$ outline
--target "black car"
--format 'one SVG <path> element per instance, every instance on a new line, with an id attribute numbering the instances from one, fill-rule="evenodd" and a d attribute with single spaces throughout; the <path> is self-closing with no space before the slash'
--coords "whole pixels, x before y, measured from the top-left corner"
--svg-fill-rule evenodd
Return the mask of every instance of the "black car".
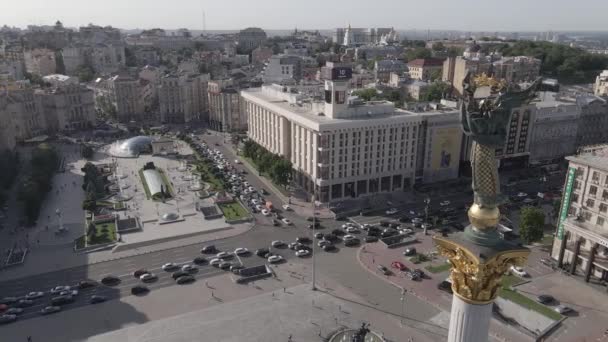
<path id="1" fill-rule="evenodd" d="M 194 282 L 195 278 L 193 276 L 189 275 L 185 275 L 185 276 L 180 277 L 176 279 L 177 284 L 181 284 L 180 285 L 189 283 Z"/>
<path id="2" fill-rule="evenodd" d="M 390 223 L 389 226 L 391 228 L 396 229 L 400 227 L 400 224 L 394 223 Z"/>
<path id="3" fill-rule="evenodd" d="M 14 303 L 18 301 L 18 298 L 14 297 L 5 297 L 1 299 L 0 300 L 0 304 L 4 304 L 9 305 Z"/>
<path id="4" fill-rule="evenodd" d="M 269 195 L 269 192 L 266 190 L 262 188 L 263 189 L 260 189 L 261 194 L 264 195 Z"/>
<path id="5" fill-rule="evenodd" d="M 136 295 L 141 295 L 146 294 L 150 291 L 148 287 L 142 285 L 138 285 L 131 288 L 131 294 Z"/>
<path id="6" fill-rule="evenodd" d="M 388 227 L 390 223 L 387 221 L 382 220 L 381 222 L 380 220 L 380 225 L 383 227 Z"/>
<path id="7" fill-rule="evenodd" d="M 323 239 L 327 240 L 328 241 L 334 242 L 338 240 L 338 237 L 336 235 L 332 234 L 324 234 Z"/>
<path id="8" fill-rule="evenodd" d="M 416 248 L 410 247 L 412 248 L 406 248 L 404 252 L 403 253 L 404 256 L 412 256 L 416 254 L 417 253 Z"/>
<path id="9" fill-rule="evenodd" d="M 240 264 L 237 264 L 230 266 L 230 271 L 235 274 L 239 274 L 241 269 L 245 268 L 244 267 L 244 266 Z"/>
<path id="10" fill-rule="evenodd" d="M 319 232 L 320 233 L 317 233 L 314 235 L 316 239 L 322 239 L 324 236 L 324 234 Z"/>
<path id="11" fill-rule="evenodd" d="M 311 239 L 307 237 L 298 237 L 297 239 L 296 237 L 296 242 L 303 244 L 307 244 L 311 243 Z"/>
<path id="12" fill-rule="evenodd" d="M 412 272 L 419 276 L 420 278 L 424 278 L 425 276 L 425 272 L 420 269 L 414 269 Z"/>
<path id="13" fill-rule="evenodd" d="M 272 222 L 273 226 L 279 226 L 280 224 L 281 223 L 277 220 L 275 219 L 272 219 Z"/>
<path id="14" fill-rule="evenodd" d="M 223 262 L 219 264 L 219 268 L 223 270 L 229 270 L 231 268 L 232 264 L 232 263 L 225 261 L 227 262 Z"/>
<path id="15" fill-rule="evenodd" d="M 269 253 L 269 249 L 267 248 L 260 248 L 255 251 L 255 254 L 260 257 L 264 257 L 265 255 Z"/>
<path id="16" fill-rule="evenodd" d="M 65 295 L 61 296 L 53 297 L 51 300 L 51 304 L 54 306 L 58 306 L 68 304 L 74 302 L 74 298 L 70 295 Z"/>
<path id="17" fill-rule="evenodd" d="M 77 285 L 79 289 L 84 289 L 94 287 L 98 285 L 93 281 L 85 280 L 81 281 L 77 284 Z"/>
<path id="18" fill-rule="evenodd" d="M 411 218 L 406 216 L 403 216 L 398 219 L 399 222 L 404 223 L 411 222 Z"/>
<path id="19" fill-rule="evenodd" d="M 138 279 L 144 274 L 149 273 L 146 269 L 138 269 L 140 270 L 136 270 L 133 274 L 134 277 Z"/>
<path id="20" fill-rule="evenodd" d="M 382 265 L 378 265 L 377 267 L 379 271 L 383 273 L 385 275 L 391 275 L 392 273 L 388 268 Z"/>
<path id="21" fill-rule="evenodd" d="M 334 229 L 330 232 L 333 234 L 337 236 L 345 235 L 345 234 L 344 230 L 337 228 L 339 229 Z"/>
<path id="22" fill-rule="evenodd" d="M 345 246 L 355 246 L 359 244 L 360 243 L 359 239 L 347 239 L 349 240 L 345 240 L 344 243 Z"/>
<path id="23" fill-rule="evenodd" d="M 207 245 L 209 246 L 205 246 L 201 249 L 201 253 L 204 254 L 209 254 L 216 253 L 217 250 L 215 246 L 213 245 Z"/>
<path id="24" fill-rule="evenodd" d="M 367 233 L 368 236 L 373 236 L 377 237 L 381 235 L 381 231 L 378 229 L 373 229 L 375 230 L 369 229 Z"/>
<path id="25" fill-rule="evenodd" d="M 322 249 L 326 252 L 331 252 L 337 250 L 336 246 L 332 244 L 329 244 L 322 247 Z"/>
<path id="26" fill-rule="evenodd" d="M 193 259 L 193 263 L 198 265 L 202 265 L 207 263 L 208 262 L 206 258 L 202 257 L 197 257 Z"/>
<path id="27" fill-rule="evenodd" d="M 187 272 L 182 271 L 180 270 L 181 271 L 177 271 L 172 274 L 172 277 L 174 280 L 180 277 L 185 276 L 190 274 Z"/>
<path id="28" fill-rule="evenodd" d="M 553 296 L 549 295 L 539 295 L 537 298 L 537 302 L 541 303 L 542 304 L 549 304 L 554 302 L 555 300 L 555 298 Z"/>
<path id="29" fill-rule="evenodd" d="M 103 278 L 102 277 L 101 283 L 108 286 L 116 285 L 116 284 L 120 283 L 121 280 L 118 277 L 110 275 Z"/>
<path id="30" fill-rule="evenodd" d="M 449 294 L 453 294 L 452 288 L 451 287 L 451 283 L 447 281 L 441 281 L 437 286 L 437 288 L 441 291 L 443 291 Z"/>
<path id="31" fill-rule="evenodd" d="M 420 279 L 420 277 L 416 272 L 412 271 L 406 271 L 403 273 L 411 279 L 415 281 L 421 280 Z"/>
<path id="32" fill-rule="evenodd" d="M 104 302 L 108 299 L 106 297 L 98 295 L 92 295 L 89 301 L 90 304 L 95 304 Z"/>
<path id="33" fill-rule="evenodd" d="M 14 305 L 19 308 L 29 307 L 30 306 L 34 304 L 33 300 L 25 299 L 21 299 Z"/>
<path id="34" fill-rule="evenodd" d="M 366 235 L 368 236 L 365 236 L 364 240 L 366 243 L 370 243 L 377 242 L 379 240 L 377 236 L 370 235 Z"/>

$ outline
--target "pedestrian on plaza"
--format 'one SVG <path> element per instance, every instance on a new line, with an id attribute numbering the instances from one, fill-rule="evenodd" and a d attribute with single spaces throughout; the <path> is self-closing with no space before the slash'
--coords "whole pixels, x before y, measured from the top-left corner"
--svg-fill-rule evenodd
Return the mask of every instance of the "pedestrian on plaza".
<path id="1" fill-rule="evenodd" d="M 211 296 L 214 297 L 215 297 L 214 294 L 213 290 L 212 292 L 211 290 Z"/>
<path id="2" fill-rule="evenodd" d="M 373 256 L 372 261 L 374 265 L 375 263 L 375 259 Z"/>
<path id="3" fill-rule="evenodd" d="M 30 336 L 27 337 L 27 342 L 32 342 L 32 337 Z"/>
<path id="4" fill-rule="evenodd" d="M 286 288 L 284 286 L 283 290 L 284 294 L 286 292 Z"/>
<path id="5" fill-rule="evenodd" d="M 290 334 L 288 338 L 288 342 L 292 342 L 292 335 Z"/>

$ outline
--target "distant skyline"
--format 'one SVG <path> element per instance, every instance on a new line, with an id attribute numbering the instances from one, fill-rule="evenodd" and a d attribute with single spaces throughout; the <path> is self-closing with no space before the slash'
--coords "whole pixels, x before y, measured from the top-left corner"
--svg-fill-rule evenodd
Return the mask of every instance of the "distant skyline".
<path id="1" fill-rule="evenodd" d="M 354 27 L 392 27 L 396 29 L 486 31 L 599 31 L 608 30 L 605 22 L 608 11 L 608 1 L 592 0 L 513 0 L 509 1 L 451 0 L 387 0 L 383 1 L 343 0 L 326 1 L 320 0 L 294 1 L 256 0 L 205 1 L 201 0 L 181 0 L 172 2 L 153 0 L 109 0 L 101 1 L 65 0 L 4 0 L 0 14 L 0 25 L 18 26 L 24 28 L 28 25 L 51 25 L 59 19 L 65 26 L 76 27 L 89 24 L 108 25 L 124 29 L 144 29 L 158 27 L 169 29 L 185 28 L 199 30 L 203 28 L 203 10 L 206 15 L 206 29 L 211 30 L 236 30 L 254 25 L 265 29 L 329 29 L 346 26 L 350 23 Z"/>

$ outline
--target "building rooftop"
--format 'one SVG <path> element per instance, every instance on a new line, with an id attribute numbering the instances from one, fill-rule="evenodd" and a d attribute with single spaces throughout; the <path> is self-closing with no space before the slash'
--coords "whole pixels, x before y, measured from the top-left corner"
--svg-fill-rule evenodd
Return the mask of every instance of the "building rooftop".
<path id="1" fill-rule="evenodd" d="M 608 171 L 608 150 L 599 150 L 602 152 L 595 152 L 595 154 L 587 153 L 571 156 L 566 157 L 566 159 L 572 162 L 590 166 L 590 167 L 602 170 L 603 171 Z"/>
<path id="2" fill-rule="evenodd" d="M 439 66 L 443 66 L 443 64 L 444 60 L 435 58 L 428 58 L 424 59 L 415 59 L 407 63 L 408 67 L 426 67 Z"/>

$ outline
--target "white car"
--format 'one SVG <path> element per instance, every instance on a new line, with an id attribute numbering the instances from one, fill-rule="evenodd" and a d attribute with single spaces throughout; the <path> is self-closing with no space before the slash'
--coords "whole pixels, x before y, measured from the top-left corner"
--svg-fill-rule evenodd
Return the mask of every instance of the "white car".
<path id="1" fill-rule="evenodd" d="M 67 291 L 71 290 L 70 286 L 57 286 L 53 288 L 50 291 L 51 294 L 57 294 L 63 291 Z"/>
<path id="2" fill-rule="evenodd" d="M 154 280 L 158 277 L 157 276 L 151 273 L 146 273 L 140 276 L 140 279 L 142 282 L 146 282 Z"/>
<path id="3" fill-rule="evenodd" d="M 304 257 L 310 255 L 310 251 L 302 249 L 303 250 L 299 250 L 295 252 L 295 255 L 298 257 Z"/>
<path id="4" fill-rule="evenodd" d="M 344 236 L 343 237 L 343 241 L 351 240 L 356 239 L 356 236 L 348 234 Z"/>
<path id="5" fill-rule="evenodd" d="M 78 290 L 67 290 L 65 291 L 61 291 L 59 294 L 59 296 L 68 296 L 66 295 L 77 296 L 78 294 Z"/>
<path id="6" fill-rule="evenodd" d="M 350 227 L 355 227 L 355 225 L 353 223 L 349 222 L 347 223 L 346 223 L 342 225 L 342 229 L 346 229 Z"/>
<path id="7" fill-rule="evenodd" d="M 563 315 L 569 313 L 573 311 L 572 308 L 569 307 L 564 305 L 558 305 L 552 309 L 558 313 Z"/>
<path id="8" fill-rule="evenodd" d="M 328 245 L 332 245 L 332 242 L 331 242 L 327 240 L 319 240 L 317 244 L 318 244 L 319 247 L 323 247 Z"/>
<path id="9" fill-rule="evenodd" d="M 515 266 L 511 266 L 510 270 L 512 270 L 510 271 L 518 276 L 523 277 L 528 277 L 528 273 L 521 267 Z"/>
<path id="10" fill-rule="evenodd" d="M 191 272 L 195 270 L 197 268 L 189 264 L 186 264 L 182 266 L 181 269 L 184 272 Z"/>
<path id="11" fill-rule="evenodd" d="M 271 242 L 271 246 L 276 248 L 281 247 L 285 245 L 285 242 L 280 240 L 275 240 Z"/>
<path id="12" fill-rule="evenodd" d="M 220 259 L 227 259 L 231 257 L 231 254 L 227 252 L 220 252 L 216 254 L 216 257 Z"/>
<path id="13" fill-rule="evenodd" d="M 283 209 L 287 211 L 291 211 L 293 209 L 289 206 L 291 205 L 285 204 L 282 206 Z"/>
<path id="14" fill-rule="evenodd" d="M 521 198 L 526 197 L 528 196 L 528 194 L 523 192 L 519 192 L 517 195 L 519 197 L 523 197 Z"/>
<path id="15" fill-rule="evenodd" d="M 36 299 L 44 296 L 44 292 L 34 291 L 35 292 L 31 292 L 26 295 L 25 298 L 29 300 Z"/>
<path id="16" fill-rule="evenodd" d="M 261 202 L 257 199 L 253 199 L 252 198 L 251 203 L 255 205 L 259 205 L 260 203 Z"/>
<path id="17" fill-rule="evenodd" d="M 174 269 L 176 269 L 178 266 L 176 264 L 172 263 L 167 263 L 163 265 L 162 268 L 164 271 L 168 271 Z"/>
<path id="18" fill-rule="evenodd" d="M 360 227 L 364 230 L 367 230 L 371 227 L 373 226 L 369 224 L 364 224 Z"/>
<path id="19" fill-rule="evenodd" d="M 422 229 L 429 229 L 431 228 L 431 224 L 427 223 L 424 223 L 421 225 Z"/>
<path id="20" fill-rule="evenodd" d="M 215 267 L 219 266 L 222 262 L 222 260 L 218 258 L 213 258 L 215 259 L 210 260 L 209 264 L 212 266 L 216 266 Z"/>
<path id="21" fill-rule="evenodd" d="M 272 255 L 266 260 L 270 263 L 278 263 L 282 261 L 283 259 L 283 257 L 279 255 Z"/>
<path id="22" fill-rule="evenodd" d="M 261 205 L 259 204 L 255 206 L 258 211 L 267 210 Z"/>
<path id="23" fill-rule="evenodd" d="M 523 201 L 523 203 L 529 204 L 534 202 L 534 199 L 529 198 L 525 198 Z"/>
<path id="24" fill-rule="evenodd" d="M 248 249 L 246 248 L 236 248 L 234 252 L 237 255 L 244 255 L 249 253 Z"/>
<path id="25" fill-rule="evenodd" d="M 449 200 L 445 200 L 445 201 L 440 202 L 440 206 L 449 206 L 451 202 Z"/>
<path id="26" fill-rule="evenodd" d="M 270 211 L 267 209 L 262 209 L 261 212 L 264 216 L 270 216 Z"/>
<path id="27" fill-rule="evenodd" d="M 389 209 L 385 212 L 387 216 L 388 215 L 392 215 L 397 213 L 399 211 L 395 208 L 391 208 Z"/>
<path id="28" fill-rule="evenodd" d="M 414 224 L 422 223 L 424 221 L 420 218 L 414 218 L 410 221 Z"/>
<path id="29" fill-rule="evenodd" d="M 413 233 L 413 230 L 408 228 L 407 228 L 400 229 L 401 233 L 404 234 L 409 234 Z"/>
<path id="30" fill-rule="evenodd" d="M 235 159 L 234 162 L 236 164 L 241 164 L 241 161 L 237 159 Z"/>
<path id="31" fill-rule="evenodd" d="M 293 243 L 289 243 L 288 246 L 289 249 L 295 250 L 296 246 L 298 246 L 298 243 L 296 242 L 291 242 Z"/>
<path id="32" fill-rule="evenodd" d="M 291 221 L 289 219 L 285 218 L 284 217 L 281 221 L 285 224 L 287 225 L 291 225 Z"/>
<path id="33" fill-rule="evenodd" d="M 251 186 L 249 186 L 248 189 L 250 192 L 255 192 L 255 188 Z"/>
<path id="34" fill-rule="evenodd" d="M 243 185 L 246 187 L 249 187 L 251 185 L 246 181 L 244 183 L 243 181 Z"/>
<path id="35" fill-rule="evenodd" d="M 347 227 L 346 230 L 347 233 L 357 233 L 360 231 L 355 227 Z"/>

